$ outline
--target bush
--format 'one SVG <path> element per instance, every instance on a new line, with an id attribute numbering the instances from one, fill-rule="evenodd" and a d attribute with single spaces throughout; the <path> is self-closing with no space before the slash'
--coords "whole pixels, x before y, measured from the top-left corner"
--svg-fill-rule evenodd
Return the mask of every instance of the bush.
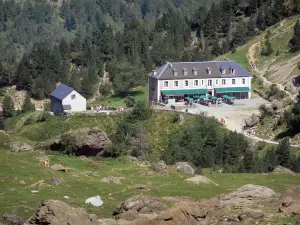
<path id="1" fill-rule="evenodd" d="M 107 97 L 111 95 L 112 85 L 108 83 L 103 83 L 105 84 L 101 84 L 99 90 L 100 94 L 104 97 Z"/>
<path id="2" fill-rule="evenodd" d="M 125 98 L 124 102 L 127 107 L 131 108 L 135 106 L 136 102 L 134 98 L 131 96 L 127 96 L 129 97 Z"/>

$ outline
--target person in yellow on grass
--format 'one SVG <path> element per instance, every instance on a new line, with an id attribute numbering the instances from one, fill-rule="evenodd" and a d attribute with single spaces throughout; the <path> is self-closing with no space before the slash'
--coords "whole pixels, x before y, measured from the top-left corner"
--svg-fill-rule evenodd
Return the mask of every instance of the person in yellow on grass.
<path id="1" fill-rule="evenodd" d="M 46 167 L 50 167 L 49 160 L 45 160 L 44 163 L 45 168 Z"/>

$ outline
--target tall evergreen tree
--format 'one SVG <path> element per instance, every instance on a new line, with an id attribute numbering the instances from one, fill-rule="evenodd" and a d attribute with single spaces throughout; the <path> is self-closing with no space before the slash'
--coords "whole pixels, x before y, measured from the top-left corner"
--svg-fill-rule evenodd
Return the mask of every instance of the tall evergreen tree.
<path id="1" fill-rule="evenodd" d="M 15 108 L 14 103 L 12 99 L 9 95 L 6 95 L 3 100 L 2 106 L 3 110 L 3 116 L 5 119 L 8 118 L 13 117 L 15 114 Z"/>
<path id="2" fill-rule="evenodd" d="M 279 144 L 276 150 L 276 153 L 278 157 L 278 161 L 280 165 L 285 167 L 289 167 L 290 163 L 290 144 L 288 138 L 284 138 Z"/>
<path id="3" fill-rule="evenodd" d="M 31 101 L 29 93 L 28 95 L 27 93 L 22 107 L 22 112 L 28 112 L 33 111 L 35 110 L 35 106 Z"/>
<path id="4" fill-rule="evenodd" d="M 294 34 L 291 40 L 289 41 L 290 49 L 291 52 L 295 52 L 299 50 L 300 50 L 300 23 L 298 19 L 294 27 Z"/>

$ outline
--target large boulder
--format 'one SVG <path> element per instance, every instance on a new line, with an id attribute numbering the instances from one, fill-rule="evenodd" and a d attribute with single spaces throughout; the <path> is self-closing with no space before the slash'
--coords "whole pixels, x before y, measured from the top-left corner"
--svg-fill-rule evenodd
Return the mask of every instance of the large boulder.
<path id="1" fill-rule="evenodd" d="M 187 174 L 194 174 L 195 172 L 194 168 L 186 162 L 178 162 L 174 165 L 177 170 L 177 171 Z"/>
<path id="2" fill-rule="evenodd" d="M 159 161 L 155 163 L 152 164 L 153 169 L 159 172 L 164 174 L 168 174 L 169 173 L 168 171 L 168 167 L 162 159 L 161 161 Z"/>
<path id="3" fill-rule="evenodd" d="M 120 204 L 120 206 L 115 209 L 113 214 L 117 216 L 117 218 L 121 218 L 122 217 L 120 214 L 124 213 L 131 210 L 135 210 L 140 213 L 147 214 L 153 213 L 157 213 L 167 209 L 167 206 L 163 203 L 157 199 L 149 196 L 141 195 L 135 195 L 128 199 L 124 202 Z"/>
<path id="4" fill-rule="evenodd" d="M 14 214 L 4 214 L 2 218 L 4 222 L 5 221 L 7 224 L 12 225 L 23 225 L 24 222 L 17 216 Z"/>
<path id="5" fill-rule="evenodd" d="M 10 145 L 11 151 L 14 152 L 26 152 L 31 151 L 34 149 L 31 146 L 25 143 L 19 142 L 12 142 Z"/>
<path id="6" fill-rule="evenodd" d="M 66 224 L 71 225 L 90 225 L 95 224 L 96 219 L 87 213 L 84 209 L 78 208 L 74 208 L 61 201 L 57 200 L 50 200 L 46 201 L 43 201 L 40 206 L 36 212 L 24 225 L 39 225 L 43 224 L 60 225 Z"/>
<path id="7" fill-rule="evenodd" d="M 80 129 L 62 135 L 60 140 L 58 143 L 54 143 L 51 145 L 51 149 L 61 151 L 59 150 L 65 151 L 63 150 L 68 149 L 73 154 L 76 156 L 83 156 L 81 155 L 90 156 L 98 156 L 103 154 L 104 150 L 112 144 L 111 140 L 110 140 L 105 132 L 98 130 L 84 129 Z"/>
<path id="8" fill-rule="evenodd" d="M 63 165 L 59 164 L 55 164 L 51 166 L 51 170 L 52 169 L 56 171 L 66 172 L 70 172 L 72 170 L 69 168 L 65 168 Z"/>
<path id="9" fill-rule="evenodd" d="M 125 180 L 127 178 L 123 177 L 105 177 L 101 179 L 101 183 L 102 182 L 108 183 L 121 184 L 121 180 Z"/>
<path id="10" fill-rule="evenodd" d="M 198 175 L 195 176 L 190 178 L 189 178 L 185 180 L 186 182 L 198 185 L 203 184 L 213 184 L 218 186 L 219 185 L 215 183 L 215 182 L 208 178 L 204 176 Z"/>
<path id="11" fill-rule="evenodd" d="M 260 118 L 259 117 L 258 115 L 254 114 L 245 120 L 245 125 L 248 127 L 252 127 L 259 123 Z"/>
<path id="12" fill-rule="evenodd" d="M 300 214 L 300 186 L 296 186 L 287 190 L 281 195 L 279 199 L 281 206 L 279 210 L 281 212 L 296 214 Z"/>
<path id="13" fill-rule="evenodd" d="M 218 207 L 224 207 L 229 206 L 235 208 L 240 208 L 251 207 L 258 204 L 265 202 L 269 202 L 275 199 L 276 197 L 276 193 L 271 189 L 270 188 L 258 185 L 248 184 L 227 195 L 220 196 L 219 200 Z"/>
<path id="14" fill-rule="evenodd" d="M 287 168 L 281 166 L 277 166 L 273 171 L 273 173 L 278 174 L 285 174 L 295 176 L 297 175 L 291 170 Z"/>

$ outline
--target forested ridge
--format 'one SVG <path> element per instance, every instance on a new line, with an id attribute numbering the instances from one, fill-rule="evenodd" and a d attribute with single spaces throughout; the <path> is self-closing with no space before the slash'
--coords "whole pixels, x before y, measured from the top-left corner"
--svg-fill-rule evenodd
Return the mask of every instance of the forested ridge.
<path id="1" fill-rule="evenodd" d="M 47 97 L 57 82 L 63 82 L 72 86 L 89 98 L 99 89 L 99 82 L 104 73 L 104 68 L 110 72 L 111 86 L 107 87 L 101 85 L 100 89 L 108 89 L 107 94 L 125 95 L 129 88 L 146 84 L 146 73 L 167 61 L 195 61 L 211 59 L 228 51 L 235 51 L 236 46 L 244 44 L 249 38 L 286 17 L 299 13 L 300 9 L 300 0 L 226 0 L 207 1 L 185 0 L 133 0 L 129 1 L 111 0 L 65 0 L 60 1 L 0 1 L 0 83 L 1 87 L 16 85 L 19 90 L 27 90 L 32 98 L 41 99 Z"/>

